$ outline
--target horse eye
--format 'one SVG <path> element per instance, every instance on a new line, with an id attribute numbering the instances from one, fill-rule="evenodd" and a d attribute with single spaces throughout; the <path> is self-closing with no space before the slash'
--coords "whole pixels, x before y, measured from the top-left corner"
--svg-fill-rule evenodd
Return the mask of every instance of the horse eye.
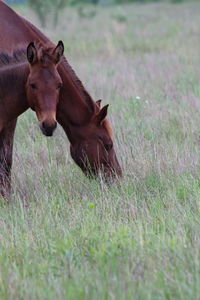
<path id="1" fill-rule="evenodd" d="M 60 84 L 57 84 L 57 89 L 60 89 L 62 87 L 62 83 L 58 83 Z"/>
<path id="2" fill-rule="evenodd" d="M 30 84 L 30 85 L 32 89 L 37 89 L 37 86 L 34 84 Z"/>

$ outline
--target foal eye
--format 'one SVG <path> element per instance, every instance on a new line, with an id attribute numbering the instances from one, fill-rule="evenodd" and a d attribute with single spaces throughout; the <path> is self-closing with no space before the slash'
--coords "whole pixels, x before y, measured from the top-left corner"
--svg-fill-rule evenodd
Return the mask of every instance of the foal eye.
<path id="1" fill-rule="evenodd" d="M 60 89 L 62 87 L 62 83 L 58 83 L 60 84 L 57 84 L 57 89 Z"/>
<path id="2" fill-rule="evenodd" d="M 105 144 L 104 146 L 107 151 L 111 150 L 113 146 L 113 143 L 108 143 L 110 144 Z"/>
<path id="3" fill-rule="evenodd" d="M 31 88 L 33 89 L 37 89 L 37 88 L 36 84 L 30 84 Z"/>

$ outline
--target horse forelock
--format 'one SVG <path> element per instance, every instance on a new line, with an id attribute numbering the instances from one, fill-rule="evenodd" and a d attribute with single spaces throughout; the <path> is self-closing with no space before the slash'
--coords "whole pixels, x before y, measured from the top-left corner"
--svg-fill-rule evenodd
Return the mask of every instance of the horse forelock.
<path id="1" fill-rule="evenodd" d="M 45 66 L 52 62 L 54 62 L 55 59 L 53 51 L 54 51 L 54 48 L 50 45 L 45 45 L 45 46 L 41 43 L 37 43 L 36 46 L 38 59 L 39 63 L 40 63 Z"/>

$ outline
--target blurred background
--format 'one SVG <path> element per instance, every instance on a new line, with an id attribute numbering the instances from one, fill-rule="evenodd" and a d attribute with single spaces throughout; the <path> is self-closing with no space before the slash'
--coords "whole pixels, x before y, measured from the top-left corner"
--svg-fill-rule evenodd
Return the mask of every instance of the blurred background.
<path id="1" fill-rule="evenodd" d="M 23 4 L 29 6 L 37 15 L 43 27 L 46 25 L 49 13 L 53 16 L 54 25 L 57 25 L 58 19 L 60 13 L 65 7 L 70 6 L 77 6 L 78 11 L 81 17 L 94 17 L 96 13 L 95 6 L 102 6 L 123 5 L 129 3 L 129 4 L 134 3 L 142 4 L 155 2 L 170 3 L 178 3 L 189 2 L 192 0 L 6 0 L 5 2 L 12 5 Z M 94 6 L 92 12 L 86 12 L 90 3 Z M 121 17 L 121 21 L 124 17 L 119 15 L 119 20 Z M 91 6 L 90 9 L 91 11 Z"/>

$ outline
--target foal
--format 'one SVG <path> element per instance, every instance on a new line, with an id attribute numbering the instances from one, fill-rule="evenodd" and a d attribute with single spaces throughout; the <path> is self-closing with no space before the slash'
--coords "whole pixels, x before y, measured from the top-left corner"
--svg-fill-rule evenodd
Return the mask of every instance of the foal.
<path id="1" fill-rule="evenodd" d="M 35 111 L 42 131 L 47 136 L 51 136 L 56 127 L 56 111 L 59 98 L 59 92 L 62 86 L 62 81 L 57 69 L 59 63 L 63 55 L 64 49 L 64 44 L 60 41 L 55 48 L 44 47 L 30 43 L 27 48 L 26 55 L 24 50 L 14 52 L 12 57 L 4 53 L 0 53 L 0 195 L 5 196 L 10 190 L 10 170 L 12 163 L 12 154 L 13 134 L 11 129 L 15 127 L 17 117 L 30 107 Z M 9 136 L 8 132 L 12 132 Z"/>

